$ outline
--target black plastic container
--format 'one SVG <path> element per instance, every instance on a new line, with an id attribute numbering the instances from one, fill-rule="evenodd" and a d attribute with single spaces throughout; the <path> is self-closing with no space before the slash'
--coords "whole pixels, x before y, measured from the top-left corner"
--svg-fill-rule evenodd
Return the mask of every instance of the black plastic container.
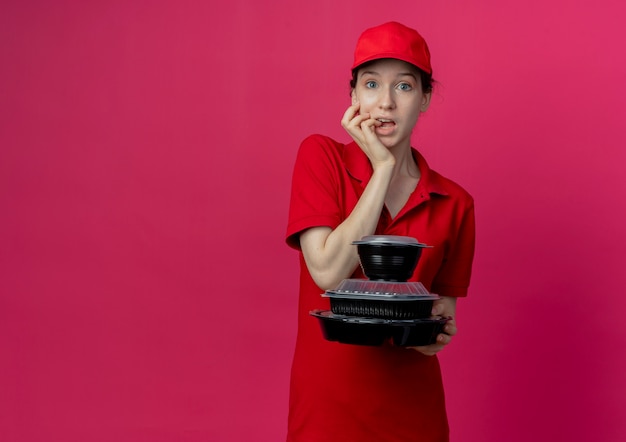
<path id="1" fill-rule="evenodd" d="M 324 338 L 329 341 L 335 341 L 346 344 L 373 346 L 381 346 L 390 336 L 390 331 L 387 325 L 374 319 L 360 318 L 333 314 L 331 311 L 314 310 L 310 314 L 318 318 Z"/>
<path id="2" fill-rule="evenodd" d="M 403 324 L 397 323 L 390 325 L 393 342 L 395 346 L 421 346 L 435 343 L 438 334 L 442 333 L 445 324 L 448 319 L 423 319 L 414 321 L 410 324 Z"/>
<path id="3" fill-rule="evenodd" d="M 400 281 L 400 282 L 407 281 L 412 275 L 422 252 L 423 248 L 428 246 L 418 242 L 415 238 L 409 237 L 389 235 L 373 235 L 364 237 L 359 241 L 352 242 L 356 245 L 362 269 L 367 278 L 371 280 Z"/>
<path id="4" fill-rule="evenodd" d="M 387 340 L 399 347 L 428 345 L 435 342 L 437 336 L 442 330 L 447 319 L 439 319 L 393 320 L 386 319 L 355 317 L 335 314 L 327 310 L 314 310 L 309 313 L 318 319 L 323 335 L 326 340 L 355 345 L 378 346 L 382 345 Z"/>
<path id="5" fill-rule="evenodd" d="M 374 299 L 356 299 L 336 298 L 330 297 L 330 301 L 331 311 L 336 314 L 375 318 L 392 319 L 417 319 L 426 318 L 430 316 L 433 304 L 433 299 L 397 301 Z"/>
<path id="6" fill-rule="evenodd" d="M 428 292 L 420 282 L 405 282 L 373 281 L 361 279 L 346 279 L 341 282 L 335 290 L 327 290 L 323 296 L 328 297 L 330 301 L 331 311 L 336 314 L 363 317 L 390 319 L 415 319 L 428 318 L 431 314 L 433 304 L 439 297 Z"/>

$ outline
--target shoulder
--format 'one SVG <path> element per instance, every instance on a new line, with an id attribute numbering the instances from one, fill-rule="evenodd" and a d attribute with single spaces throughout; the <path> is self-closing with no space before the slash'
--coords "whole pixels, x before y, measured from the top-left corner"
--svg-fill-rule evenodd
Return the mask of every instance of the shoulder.
<path id="1" fill-rule="evenodd" d="M 313 134 L 306 137 L 302 142 L 299 150 L 300 154 L 312 154 L 324 152 L 336 154 L 341 154 L 345 147 L 345 145 L 327 136 L 319 134 Z"/>
<path id="2" fill-rule="evenodd" d="M 307 137 L 302 141 L 297 154 L 296 161 L 296 169 L 314 170 L 327 169 L 338 170 L 344 168 L 344 159 L 345 145 L 327 136 L 318 134 L 314 134 Z"/>

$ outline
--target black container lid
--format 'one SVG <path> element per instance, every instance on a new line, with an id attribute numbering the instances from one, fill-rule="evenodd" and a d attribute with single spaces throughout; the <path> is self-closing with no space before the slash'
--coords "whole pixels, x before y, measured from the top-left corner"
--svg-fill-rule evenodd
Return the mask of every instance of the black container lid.
<path id="1" fill-rule="evenodd" d="M 425 244 L 421 243 L 415 238 L 406 236 L 390 235 L 369 235 L 361 238 L 361 240 L 353 241 L 352 244 L 357 245 L 361 244 L 376 245 L 395 245 L 404 246 L 427 247 L 432 247 Z"/>

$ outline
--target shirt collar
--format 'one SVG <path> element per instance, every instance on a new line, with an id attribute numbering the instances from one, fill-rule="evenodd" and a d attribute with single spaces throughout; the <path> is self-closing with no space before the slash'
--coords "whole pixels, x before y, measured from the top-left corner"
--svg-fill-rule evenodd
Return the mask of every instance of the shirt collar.
<path id="1" fill-rule="evenodd" d="M 365 154 L 355 142 L 351 142 L 344 148 L 343 159 L 348 172 L 352 177 L 361 182 L 363 188 L 369 181 L 373 172 L 370 161 Z M 429 194 L 449 195 L 440 179 L 440 176 L 429 167 L 424 157 L 416 150 L 416 149 L 411 148 L 414 157 L 417 163 L 421 176 L 417 187 Z"/>

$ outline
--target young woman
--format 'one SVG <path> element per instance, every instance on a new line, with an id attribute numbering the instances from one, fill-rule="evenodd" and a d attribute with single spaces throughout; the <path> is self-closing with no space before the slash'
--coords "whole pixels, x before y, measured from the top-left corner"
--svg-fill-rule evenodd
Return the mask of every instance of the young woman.
<path id="1" fill-rule="evenodd" d="M 358 39 L 352 71 L 351 92 L 352 104 L 346 111 L 341 122 L 353 141 L 343 144 L 321 135 L 312 135 L 302 142 L 295 165 L 286 243 L 300 251 L 301 270 L 297 341 L 292 369 L 288 431 L 288 441 L 298 442 L 367 441 L 447 441 L 449 434 L 439 362 L 435 354 L 448 345 L 457 331 L 454 319 L 448 322 L 434 345 L 411 348 L 396 347 L 390 344 L 374 347 L 341 344 L 324 340 L 316 319 L 308 315 L 312 309 L 329 309 L 328 300 L 320 296 L 324 290 L 333 289 L 345 278 L 363 278 L 354 241 L 373 234 L 410 236 L 434 247 L 424 250 L 411 281 L 418 281 L 442 298 L 433 307 L 433 315 L 455 317 L 456 298 L 467 295 L 474 250 L 474 205 L 472 197 L 458 185 L 429 168 L 422 155 L 411 146 L 411 135 L 421 114 L 429 108 L 432 89 L 432 72 L 428 47 L 419 33 L 394 21 L 366 30 Z"/>

